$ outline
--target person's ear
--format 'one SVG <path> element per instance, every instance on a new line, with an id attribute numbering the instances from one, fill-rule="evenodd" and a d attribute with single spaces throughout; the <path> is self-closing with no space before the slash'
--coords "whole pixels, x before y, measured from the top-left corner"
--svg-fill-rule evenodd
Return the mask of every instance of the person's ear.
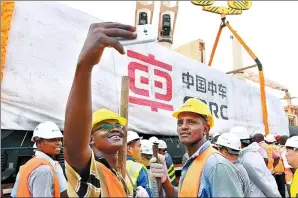
<path id="1" fill-rule="evenodd" d="M 224 149 L 224 156 L 228 156 L 228 152 L 227 149 Z"/>
<path id="2" fill-rule="evenodd" d="M 90 136 L 89 144 L 92 145 L 95 143 L 94 137 L 92 136 Z"/>
<path id="3" fill-rule="evenodd" d="M 127 153 L 131 153 L 132 151 L 132 147 L 129 145 L 127 145 Z"/>
<path id="4" fill-rule="evenodd" d="M 42 147 L 43 143 L 42 144 L 42 140 L 40 140 L 36 142 L 36 148 L 38 148 Z"/>
<path id="5" fill-rule="evenodd" d="M 207 122 L 204 126 L 204 130 L 203 135 L 207 135 L 209 133 L 210 129 L 209 123 L 208 125 Z"/>

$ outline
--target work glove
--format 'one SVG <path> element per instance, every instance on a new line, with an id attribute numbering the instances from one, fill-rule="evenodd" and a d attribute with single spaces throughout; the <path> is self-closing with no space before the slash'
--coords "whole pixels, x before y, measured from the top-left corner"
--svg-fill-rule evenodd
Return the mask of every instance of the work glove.
<path id="1" fill-rule="evenodd" d="M 154 156 L 152 159 L 150 159 L 151 164 L 150 167 L 151 176 L 155 178 L 161 178 L 161 182 L 163 183 L 167 180 L 168 176 L 167 166 L 166 165 L 165 161 L 165 157 L 161 155 L 158 155 L 158 156 L 160 163 L 161 164 L 157 163 L 156 164 L 157 160 Z"/>
<path id="2" fill-rule="evenodd" d="M 136 198 L 145 197 L 149 197 L 149 195 L 146 190 L 146 189 L 141 186 L 138 186 L 136 189 Z"/>

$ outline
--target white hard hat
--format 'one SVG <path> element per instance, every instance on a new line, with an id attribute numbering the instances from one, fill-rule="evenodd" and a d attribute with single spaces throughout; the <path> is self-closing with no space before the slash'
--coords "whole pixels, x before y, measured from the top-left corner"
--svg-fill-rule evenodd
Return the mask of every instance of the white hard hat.
<path id="1" fill-rule="evenodd" d="M 220 135 L 217 140 L 216 144 L 220 146 L 222 146 L 235 150 L 240 151 L 241 149 L 241 142 L 239 138 L 240 137 L 235 136 L 234 134 L 228 133 L 224 133 Z"/>
<path id="2" fill-rule="evenodd" d="M 249 139 L 250 139 L 250 138 L 247 128 L 240 126 L 236 126 L 232 128 L 231 128 L 229 132 L 229 133 L 234 135 L 238 137 L 240 140 Z"/>
<path id="3" fill-rule="evenodd" d="M 127 134 L 127 143 L 129 143 L 135 140 L 142 139 L 138 134 L 138 133 L 132 131 L 128 131 Z"/>
<path id="4" fill-rule="evenodd" d="M 150 138 L 149 137 L 149 141 L 151 141 L 153 143 L 158 143 L 158 138 L 154 136 Z"/>
<path id="5" fill-rule="evenodd" d="M 265 141 L 268 141 L 266 142 L 272 143 L 276 141 L 276 140 L 273 134 L 269 134 L 265 137 Z"/>
<path id="6" fill-rule="evenodd" d="M 166 142 L 162 140 L 158 140 L 158 148 L 161 149 L 166 149 L 167 147 L 167 146 Z"/>
<path id="7" fill-rule="evenodd" d="M 142 139 L 141 142 L 142 153 L 144 154 L 153 155 L 153 147 L 152 149 L 153 144 L 152 142 L 146 139 Z"/>
<path id="8" fill-rule="evenodd" d="M 289 138 L 288 138 L 286 142 L 285 146 L 288 147 L 298 148 L 298 136 L 294 136 Z"/>
<path id="9" fill-rule="evenodd" d="M 62 138 L 63 136 L 58 126 L 53 122 L 49 121 L 47 121 L 40 123 L 34 130 L 33 135 L 31 139 L 31 141 L 36 142 L 34 141 L 35 137 L 37 137 L 45 139 Z"/>

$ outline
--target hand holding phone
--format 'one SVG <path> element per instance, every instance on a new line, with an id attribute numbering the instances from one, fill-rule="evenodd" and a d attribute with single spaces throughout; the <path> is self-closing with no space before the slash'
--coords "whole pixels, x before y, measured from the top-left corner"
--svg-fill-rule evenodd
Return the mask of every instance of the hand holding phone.
<path id="1" fill-rule="evenodd" d="M 111 47 L 118 51 L 121 54 L 125 54 L 125 49 L 124 51 L 123 45 L 115 40 L 116 37 L 120 38 L 124 38 L 128 40 L 133 40 L 136 38 L 136 34 L 133 32 L 136 32 L 136 27 L 129 25 L 122 24 L 118 23 L 108 22 L 102 23 L 95 23 L 90 25 L 89 31 L 86 38 L 78 59 L 77 65 L 89 69 L 98 64 L 102 56 L 103 52 L 106 47 Z"/>
<path id="2" fill-rule="evenodd" d="M 121 43 L 124 46 L 138 44 L 153 42 L 157 40 L 157 30 L 154 26 L 150 24 L 145 24 L 147 25 L 140 25 L 136 26 L 136 30 L 137 36 L 135 39 L 129 39 L 117 37 L 113 38 L 115 39 Z"/>

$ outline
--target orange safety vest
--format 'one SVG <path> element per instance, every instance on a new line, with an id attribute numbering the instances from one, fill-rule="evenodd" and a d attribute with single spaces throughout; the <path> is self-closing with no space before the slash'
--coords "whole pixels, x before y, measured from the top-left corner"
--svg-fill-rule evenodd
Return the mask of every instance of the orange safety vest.
<path id="1" fill-rule="evenodd" d="M 184 182 L 179 185 L 178 196 L 179 197 L 198 197 L 198 191 L 200 187 L 200 180 L 203 169 L 207 160 L 212 154 L 217 153 L 221 154 L 216 150 L 210 146 L 206 149 L 206 150 L 201 153 L 193 162 L 192 164 L 187 171 L 183 181 Z"/>
<path id="2" fill-rule="evenodd" d="M 48 165 L 52 170 L 54 177 L 54 197 L 60 197 L 60 187 L 59 180 L 58 178 L 55 170 L 51 163 L 47 160 L 42 158 L 32 158 L 25 164 L 21 166 L 19 171 L 20 175 L 18 187 L 17 192 L 17 197 L 32 197 L 30 190 L 29 191 L 28 181 L 30 174 L 37 168 L 42 165 Z"/>
<path id="3" fill-rule="evenodd" d="M 96 164 L 98 167 L 100 171 L 99 172 L 99 176 L 101 188 L 101 197 L 127 197 L 127 194 L 124 189 L 128 187 L 125 186 L 125 181 L 122 177 L 123 185 L 119 179 L 111 170 L 107 168 L 104 164 L 97 162 Z"/>
<path id="4" fill-rule="evenodd" d="M 282 155 L 280 147 L 275 145 L 275 147 L 274 145 L 275 150 L 280 157 L 280 159 L 277 165 L 275 166 L 274 171 L 276 173 L 281 173 L 285 172 L 285 169 L 283 163 Z"/>

